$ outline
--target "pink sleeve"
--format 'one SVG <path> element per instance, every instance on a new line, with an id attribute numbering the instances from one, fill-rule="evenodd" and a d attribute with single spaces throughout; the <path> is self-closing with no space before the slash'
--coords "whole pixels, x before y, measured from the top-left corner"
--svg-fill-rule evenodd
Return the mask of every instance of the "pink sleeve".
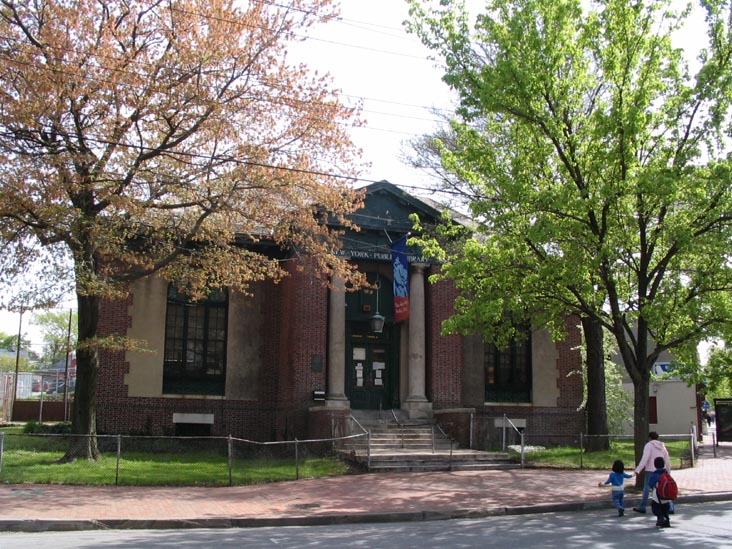
<path id="1" fill-rule="evenodd" d="M 645 464 L 647 460 L 649 451 L 649 446 L 646 444 L 644 447 L 643 453 L 641 458 L 635 470 L 636 474 L 639 474 L 645 468 Z"/>

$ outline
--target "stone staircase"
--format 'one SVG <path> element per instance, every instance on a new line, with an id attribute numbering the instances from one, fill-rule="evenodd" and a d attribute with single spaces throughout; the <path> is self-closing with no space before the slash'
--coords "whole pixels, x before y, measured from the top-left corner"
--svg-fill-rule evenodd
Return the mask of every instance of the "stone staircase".
<path id="1" fill-rule="evenodd" d="M 400 412 L 388 410 L 376 412 L 353 411 L 353 416 L 363 428 L 370 433 L 370 437 L 361 437 L 349 440 L 341 450 L 342 454 L 349 459 L 356 462 L 371 472 L 401 472 L 461 470 L 515 469 L 518 465 L 509 458 L 508 454 L 497 452 L 485 452 L 461 448 L 443 432 L 435 422 L 430 420 L 409 420 Z"/>

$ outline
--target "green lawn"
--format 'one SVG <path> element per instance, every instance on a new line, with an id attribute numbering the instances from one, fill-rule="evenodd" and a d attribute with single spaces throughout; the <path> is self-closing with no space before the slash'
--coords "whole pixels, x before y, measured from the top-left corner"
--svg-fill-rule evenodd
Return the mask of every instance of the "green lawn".
<path id="1" fill-rule="evenodd" d="M 111 484 L 130 485 L 166 485 L 170 486 L 229 485 L 228 458 L 225 441 L 203 441 L 207 444 L 213 443 L 210 448 L 187 450 L 181 447 L 189 441 L 157 439 L 123 440 L 123 445 L 136 448 L 121 452 L 118 470 L 115 440 L 100 438 L 101 459 L 95 462 L 80 460 L 63 464 L 57 463 L 70 445 L 65 436 L 55 437 L 21 435 L 21 428 L 0 428 L 4 434 L 0 483 L 33 483 L 99 485 Z M 334 457 L 303 456 L 304 446 L 298 459 L 300 469 L 296 469 L 294 453 L 284 454 L 282 450 L 277 454 L 234 445 L 230 482 L 237 485 L 293 480 L 298 476 L 302 478 L 343 475 L 349 473 L 349 465 Z M 203 446 L 200 440 L 192 446 Z"/>
<path id="2" fill-rule="evenodd" d="M 634 449 L 632 440 L 611 441 L 611 450 L 601 452 L 587 452 L 581 453 L 579 447 L 561 447 L 549 448 L 525 453 L 525 464 L 533 466 L 543 466 L 567 468 L 577 468 L 582 467 L 590 469 L 605 469 L 610 470 L 614 461 L 618 459 L 623 460 L 626 470 L 632 470 L 635 466 Z M 689 440 L 668 440 L 664 442 L 670 454 L 672 468 L 680 468 L 683 457 L 684 466 L 688 466 L 689 450 Z"/>
<path id="3" fill-rule="evenodd" d="M 94 463 L 83 460 L 63 464 L 57 463 L 69 446 L 69 440 L 64 435 L 52 437 L 24 435 L 22 427 L 0 427 L 0 432 L 4 432 L 0 483 L 25 483 L 107 485 L 195 486 L 228 485 L 230 481 L 226 440 L 165 439 L 161 438 L 124 438 L 118 467 L 115 437 L 99 437 L 99 445 L 102 452 L 102 458 Z M 299 471 L 295 465 L 294 449 L 291 444 L 286 450 L 257 447 L 235 443 L 232 460 L 231 483 L 237 485 L 293 480 L 297 477 L 304 478 L 345 475 L 352 471 L 346 463 L 334 457 L 322 457 L 306 454 L 308 447 L 301 443 L 298 457 Z M 527 452 L 524 457 L 528 466 L 599 469 L 610 471 L 614 460 L 621 459 L 629 471 L 635 466 L 633 443 L 630 439 L 612 441 L 610 450 L 603 452 L 581 453 L 578 447 L 556 447 Z M 673 468 L 679 468 L 683 459 L 688 467 L 689 445 L 688 440 L 663 441 L 669 450 Z"/>

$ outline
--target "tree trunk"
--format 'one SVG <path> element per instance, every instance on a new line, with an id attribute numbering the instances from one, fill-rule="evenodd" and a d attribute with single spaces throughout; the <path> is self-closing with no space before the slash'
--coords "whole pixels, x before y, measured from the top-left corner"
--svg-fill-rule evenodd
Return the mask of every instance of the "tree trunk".
<path id="1" fill-rule="evenodd" d="M 94 341 L 97 335 L 100 306 L 100 301 L 99 297 L 77 295 L 78 309 L 78 343 L 76 355 L 76 369 L 77 377 L 75 391 L 75 402 L 72 423 L 72 435 L 70 445 L 61 462 L 70 462 L 78 459 L 97 460 L 100 456 L 96 436 L 96 387 L 99 364 L 98 348 Z"/>
<path id="2" fill-rule="evenodd" d="M 605 383 L 605 374 L 603 328 L 598 320 L 583 316 L 582 323 L 586 346 L 587 403 L 587 451 L 591 452 L 598 451 L 605 451 L 611 449 L 608 434 Z"/>
<path id="3" fill-rule="evenodd" d="M 649 393 L 650 369 L 644 367 L 637 381 L 633 379 L 634 387 L 634 450 L 637 464 L 642 456 L 643 449 L 648 440 L 649 419 L 648 415 L 649 407 Z M 637 475 L 635 484 L 637 488 L 643 488 L 644 478 L 644 474 Z"/>

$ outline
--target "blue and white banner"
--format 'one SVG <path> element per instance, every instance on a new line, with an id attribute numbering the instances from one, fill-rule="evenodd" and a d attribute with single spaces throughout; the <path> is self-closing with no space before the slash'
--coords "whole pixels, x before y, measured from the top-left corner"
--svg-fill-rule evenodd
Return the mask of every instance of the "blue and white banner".
<path id="1" fill-rule="evenodd" d="M 394 316 L 395 322 L 399 322 L 409 318 L 409 263 L 406 248 L 407 235 L 393 242 L 391 247 L 393 271 Z"/>

